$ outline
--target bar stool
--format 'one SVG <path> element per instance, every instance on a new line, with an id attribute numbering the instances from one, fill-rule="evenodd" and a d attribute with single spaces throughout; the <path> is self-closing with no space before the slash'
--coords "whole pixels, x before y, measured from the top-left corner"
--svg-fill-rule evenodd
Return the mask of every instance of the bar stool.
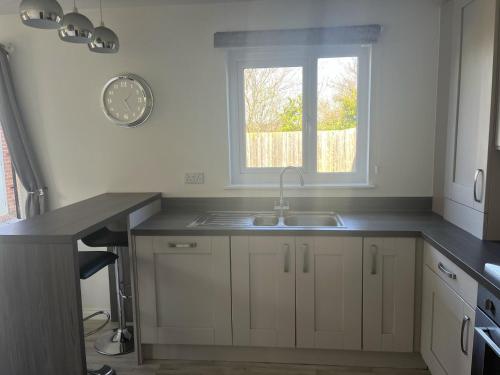
<path id="1" fill-rule="evenodd" d="M 78 253 L 79 259 L 79 265 L 80 279 L 88 279 L 103 268 L 112 264 L 116 264 L 118 257 L 117 255 L 106 251 L 87 251 Z M 97 328 L 89 332 L 85 333 L 86 337 L 96 333 L 102 329 L 110 320 L 110 313 L 103 311 L 99 311 L 84 318 L 83 322 L 93 317 L 100 315 L 105 315 L 106 319 L 104 323 Z M 97 370 L 87 370 L 87 374 L 92 375 L 115 375 L 116 373 L 110 366 L 105 365 Z"/>
<path id="2" fill-rule="evenodd" d="M 112 231 L 107 228 L 103 228 L 83 238 L 81 241 L 90 247 L 107 247 L 111 248 L 114 254 L 118 258 L 115 264 L 115 273 L 117 300 L 117 310 L 119 327 L 107 332 L 100 336 L 95 342 L 94 346 L 97 352 L 101 354 L 113 356 L 129 353 L 134 351 L 133 327 L 127 326 L 124 307 L 124 300 L 128 298 L 125 293 L 123 274 L 123 258 L 120 254 L 123 248 L 128 247 L 128 233 L 125 231 Z"/>

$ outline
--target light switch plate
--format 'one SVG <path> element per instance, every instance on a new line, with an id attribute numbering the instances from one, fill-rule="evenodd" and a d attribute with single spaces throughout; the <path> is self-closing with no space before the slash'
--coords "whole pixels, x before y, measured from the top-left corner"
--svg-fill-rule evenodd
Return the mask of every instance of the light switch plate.
<path id="1" fill-rule="evenodd" d="M 202 172 L 197 172 L 195 173 L 187 173 L 185 174 L 185 178 L 184 180 L 185 184 L 204 184 L 204 173 Z"/>

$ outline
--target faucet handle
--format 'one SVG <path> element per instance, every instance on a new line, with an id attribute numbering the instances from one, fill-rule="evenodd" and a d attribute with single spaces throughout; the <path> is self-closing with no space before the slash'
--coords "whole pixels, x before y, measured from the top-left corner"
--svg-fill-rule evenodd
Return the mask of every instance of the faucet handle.
<path id="1" fill-rule="evenodd" d="M 274 209 L 277 210 L 289 210 L 290 208 L 289 201 L 285 200 L 281 201 L 275 201 Z"/>

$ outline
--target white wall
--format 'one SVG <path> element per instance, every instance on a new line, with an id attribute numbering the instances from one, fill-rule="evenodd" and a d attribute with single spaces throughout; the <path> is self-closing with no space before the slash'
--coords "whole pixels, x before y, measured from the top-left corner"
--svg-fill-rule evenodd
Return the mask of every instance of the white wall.
<path id="1" fill-rule="evenodd" d="M 107 9 L 104 20 L 120 35 L 121 51 L 116 55 L 91 54 L 85 46 L 62 43 L 54 32 L 31 29 L 22 25 L 16 16 L 0 16 L 0 42 L 12 42 L 16 49 L 11 58 L 22 107 L 47 179 L 52 208 L 106 191 L 160 191 L 169 196 L 231 196 L 276 195 L 275 191 L 225 190 L 228 179 L 228 155 L 224 51 L 213 49 L 213 32 L 221 31 L 379 23 L 385 27 L 380 41 L 373 50 L 372 159 L 380 173 L 372 178 L 377 188 L 366 190 L 338 190 L 297 192 L 304 195 L 375 196 L 430 196 L 433 191 L 433 156 L 439 29 L 439 11 L 435 0 L 372 0 L 306 1 L 279 0 L 196 5 L 174 5 Z M 156 99 L 156 108 L 146 126 L 136 129 L 120 129 L 107 121 L 100 109 L 100 92 L 105 82 L 114 75 L 126 71 L 140 74 L 151 83 Z M 205 171 L 206 185 L 186 186 L 183 182 L 184 172 Z M 93 21 L 98 19 L 96 11 L 86 11 Z"/>

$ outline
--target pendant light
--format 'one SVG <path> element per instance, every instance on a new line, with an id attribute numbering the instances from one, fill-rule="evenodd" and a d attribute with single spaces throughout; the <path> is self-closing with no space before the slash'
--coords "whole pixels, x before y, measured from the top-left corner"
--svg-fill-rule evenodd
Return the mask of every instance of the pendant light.
<path id="1" fill-rule="evenodd" d="M 73 12 L 64 15 L 62 27 L 58 30 L 58 34 L 61 40 L 68 42 L 75 43 L 89 43 L 93 40 L 94 36 L 94 27 L 91 21 L 84 15 L 79 13 L 76 6 L 76 0 L 74 0 L 74 7 Z"/>
<path id="2" fill-rule="evenodd" d="M 88 45 L 89 50 L 93 52 L 100 53 L 117 53 L 119 49 L 119 40 L 117 35 L 110 29 L 105 26 L 103 21 L 102 10 L 102 0 L 99 0 L 100 10 L 100 26 L 95 28 L 94 39 Z"/>
<path id="3" fill-rule="evenodd" d="M 22 23 L 28 26 L 41 29 L 57 29 L 62 26 L 64 13 L 59 3 L 55 0 L 23 0 L 20 5 L 19 10 L 20 16 Z"/>

